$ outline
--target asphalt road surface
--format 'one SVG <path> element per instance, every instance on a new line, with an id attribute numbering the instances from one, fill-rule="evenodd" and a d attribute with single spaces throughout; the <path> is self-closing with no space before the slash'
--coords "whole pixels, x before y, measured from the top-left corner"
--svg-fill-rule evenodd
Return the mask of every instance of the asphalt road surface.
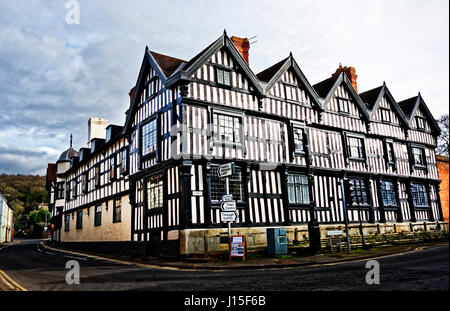
<path id="1" fill-rule="evenodd" d="M 131 290 L 160 291 L 165 290 L 198 291 L 207 290 L 211 291 L 266 290 L 324 290 L 328 291 L 345 290 L 379 290 L 383 291 L 400 290 L 406 291 L 417 290 L 449 290 L 449 245 L 432 247 L 410 253 L 376 259 L 380 265 L 380 284 L 366 285 L 366 261 L 328 265 L 283 269 L 251 270 L 201 271 L 152 268 L 117 263 L 50 250 L 40 245 L 41 240 L 25 240 L 20 243 L 6 248 L 0 251 L 0 270 L 4 271 L 8 277 L 28 290 L 39 291 L 83 290 Z M 80 266 L 80 284 L 67 285 L 66 280 L 66 263 L 70 260 L 77 260 Z"/>

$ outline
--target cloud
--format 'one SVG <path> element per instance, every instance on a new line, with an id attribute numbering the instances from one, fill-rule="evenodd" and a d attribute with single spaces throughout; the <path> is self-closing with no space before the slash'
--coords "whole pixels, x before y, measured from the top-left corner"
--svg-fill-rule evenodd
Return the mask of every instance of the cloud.
<path id="1" fill-rule="evenodd" d="M 198 0 L 186 1 L 90 1 L 80 0 L 80 25 L 65 24 L 65 1 L 49 1 L 31 0 L 26 2 L 0 2 L 0 123 L 0 146 L 23 154 L 0 155 L 0 172 L 44 173 L 48 161 L 56 161 L 59 154 L 68 147 L 70 133 L 74 134 L 74 148 L 84 147 L 87 140 L 87 119 L 92 116 L 99 116 L 109 119 L 111 123 L 123 125 L 129 102 L 128 91 L 135 84 L 146 44 L 153 50 L 184 59 L 190 59 L 222 34 L 224 27 L 229 34 L 249 37 L 257 35 L 258 42 L 252 45 L 250 51 L 250 63 L 255 74 L 286 57 L 291 51 L 310 82 L 315 83 L 329 77 L 340 63 L 357 67 L 359 91 L 365 91 L 386 82 L 397 101 L 416 95 L 419 90 L 435 116 L 448 112 L 449 92 L 449 64 L 448 1 L 405 1 L 372 0 L 367 2 L 353 0 L 320 2 L 316 1 L 244 1 L 230 0 L 224 3 Z M 40 152 L 46 152 L 45 156 L 36 156 Z M 50 154 L 42 148 L 50 148 Z"/>

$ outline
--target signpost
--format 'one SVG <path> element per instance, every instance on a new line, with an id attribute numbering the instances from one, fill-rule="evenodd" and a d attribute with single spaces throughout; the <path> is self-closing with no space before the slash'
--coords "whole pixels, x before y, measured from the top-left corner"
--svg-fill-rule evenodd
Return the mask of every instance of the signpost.
<path id="1" fill-rule="evenodd" d="M 231 223 L 237 220 L 236 206 L 236 202 L 233 198 L 233 194 L 230 194 L 229 183 L 229 176 L 233 175 L 234 169 L 234 162 L 230 162 L 219 166 L 218 173 L 219 178 L 225 178 L 226 189 L 226 193 L 222 196 L 221 211 L 221 222 L 228 222 L 228 239 L 230 243 L 230 261 L 231 259 Z"/>
<path id="2" fill-rule="evenodd" d="M 342 230 L 336 230 L 332 231 L 328 231 L 327 233 L 329 237 L 330 241 L 330 249 L 332 253 L 332 237 L 334 236 L 338 236 L 339 242 L 339 251 L 341 251 L 341 235 L 343 234 Z"/>

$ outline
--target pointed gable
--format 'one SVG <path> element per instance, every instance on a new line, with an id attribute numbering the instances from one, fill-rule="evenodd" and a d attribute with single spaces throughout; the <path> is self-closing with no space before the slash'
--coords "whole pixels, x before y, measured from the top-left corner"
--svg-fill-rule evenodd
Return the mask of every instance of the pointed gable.
<path id="1" fill-rule="evenodd" d="M 271 96 L 281 97 L 284 99 L 296 101 L 309 106 L 322 110 L 322 106 L 317 94 L 300 69 L 291 53 L 290 56 L 256 75 L 260 80 L 264 82 L 264 93 Z"/>
<path id="2" fill-rule="evenodd" d="M 249 66 L 225 32 L 224 34 L 201 52 L 191 59 L 183 68 L 180 73 L 180 77 L 188 80 L 199 73 L 198 70 L 202 70 L 202 67 L 209 62 L 216 62 L 216 64 L 223 65 L 225 66 L 231 62 L 235 70 L 240 72 L 247 81 L 250 86 L 258 93 L 262 95 L 263 91 L 259 81 L 252 71 Z M 173 77 L 169 84 L 175 82 L 177 77 Z M 207 74 L 211 78 L 211 74 L 209 71 Z"/>
<path id="3" fill-rule="evenodd" d="M 331 111 L 339 113 L 343 112 L 355 116 L 361 115 L 366 121 L 370 121 L 370 116 L 366 106 L 356 92 L 352 84 L 344 72 L 342 72 L 318 83 L 313 86 L 318 95 L 324 98 L 323 107 Z M 344 101 L 349 101 L 350 103 L 346 109 L 341 109 L 348 104 L 343 105 Z"/>
<path id="4" fill-rule="evenodd" d="M 165 55 L 152 51 L 150 51 L 150 53 L 153 58 L 156 62 L 164 74 L 166 78 L 170 77 L 180 66 L 187 63 L 186 61 L 180 59 Z"/>
<path id="5" fill-rule="evenodd" d="M 378 87 L 359 94 L 360 98 L 364 102 L 370 113 L 371 120 L 384 122 L 391 123 L 397 125 L 402 125 L 406 128 L 408 128 L 409 124 L 408 120 L 404 114 L 402 110 L 394 99 L 390 92 L 385 83 Z"/>
<path id="6" fill-rule="evenodd" d="M 409 124 L 412 129 L 415 129 L 429 131 L 435 133 L 436 135 L 440 135 L 441 131 L 439 126 L 424 101 L 420 93 L 418 95 L 405 100 L 398 103 L 404 113 L 409 120 Z"/>

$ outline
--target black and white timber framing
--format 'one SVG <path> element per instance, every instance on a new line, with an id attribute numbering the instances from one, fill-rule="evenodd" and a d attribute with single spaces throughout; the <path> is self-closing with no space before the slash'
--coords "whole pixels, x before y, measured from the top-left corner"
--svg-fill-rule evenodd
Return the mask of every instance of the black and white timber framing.
<path id="1" fill-rule="evenodd" d="M 121 134 L 88 161 L 77 163 L 64 175 L 78 187 L 76 196 L 66 202 L 62 213 L 69 213 L 108 198 L 129 193 L 131 208 L 131 240 L 155 242 L 181 239 L 180 231 L 192 229 L 225 228 L 226 224 L 220 222 L 218 193 L 222 187 L 216 173 L 218 163 L 235 162 L 237 169 L 233 177 L 233 194 L 238 203 L 239 220 L 232 227 L 290 226 L 309 223 L 311 205 L 319 224 L 343 224 L 344 212 L 339 184 L 345 178 L 356 178 L 361 181 L 365 192 L 361 209 L 348 208 L 349 222 L 359 222 L 359 216 L 365 223 L 443 221 L 439 197 L 439 180 L 435 155 L 436 140 L 440 131 L 421 95 L 396 103 L 386 84 L 358 95 L 347 76 L 343 73 L 312 86 L 306 78 L 292 55 L 256 76 L 225 33 L 189 62 L 155 53 L 146 48 L 141 67 Z M 217 140 L 217 123 L 220 117 L 241 124 L 242 129 L 232 143 Z M 110 158 L 123 149 L 127 150 L 127 175 L 117 174 L 117 180 L 109 181 Z M 305 176 L 310 178 L 294 180 L 307 183 L 301 201 L 287 190 L 293 182 L 290 176 Z M 151 152 L 143 151 L 143 131 L 149 131 L 150 125 L 156 127 L 156 143 Z M 100 186 L 95 186 L 95 168 L 100 164 Z M 88 189 L 83 193 L 82 176 L 87 172 Z M 218 80 L 219 73 L 229 77 L 229 81 Z"/>

